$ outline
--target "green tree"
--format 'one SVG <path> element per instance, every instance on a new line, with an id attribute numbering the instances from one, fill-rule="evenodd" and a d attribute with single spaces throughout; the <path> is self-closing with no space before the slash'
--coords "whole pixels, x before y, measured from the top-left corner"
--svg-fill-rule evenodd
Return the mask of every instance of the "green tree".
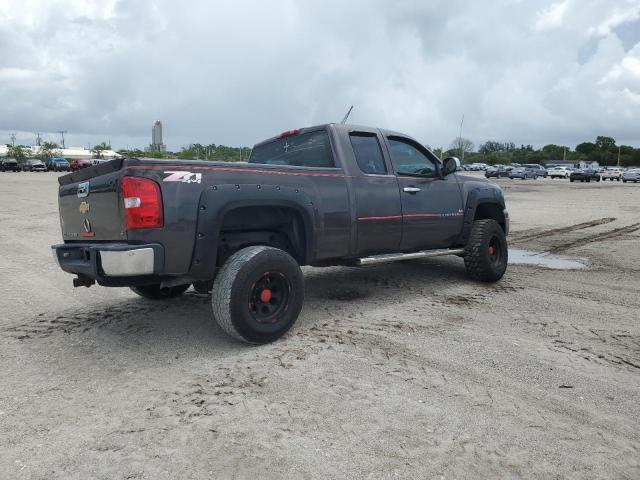
<path id="1" fill-rule="evenodd" d="M 542 153 L 543 157 L 547 160 L 556 160 L 561 159 L 565 156 L 565 151 L 571 150 L 564 146 L 552 144 L 547 144 L 542 149 Z"/>
<path id="2" fill-rule="evenodd" d="M 45 142 L 41 146 L 37 157 L 41 160 L 45 162 L 51 158 L 55 156 L 59 156 L 60 154 L 59 147 L 57 143 L 53 142 Z"/>
<path id="3" fill-rule="evenodd" d="M 101 143 L 94 146 L 91 150 L 94 157 L 95 158 L 102 158 L 102 151 L 111 149 L 111 146 L 109 145 L 105 142 L 101 142 Z"/>
<path id="4" fill-rule="evenodd" d="M 474 148 L 474 144 L 469 139 L 462 137 L 457 137 L 451 142 L 450 149 L 456 151 L 456 155 L 462 160 L 466 153 L 472 152 Z"/>
<path id="5" fill-rule="evenodd" d="M 592 154 L 596 149 L 597 148 L 595 143 L 589 142 L 585 142 L 578 144 L 575 149 L 576 151 L 577 152 L 587 156 Z"/>
<path id="6" fill-rule="evenodd" d="M 19 164 L 23 164 L 29 156 L 29 151 L 27 147 L 19 146 L 10 146 L 8 150 L 8 156 L 16 159 Z"/>
<path id="7" fill-rule="evenodd" d="M 613 152 L 617 149 L 615 141 L 612 137 L 602 136 L 597 136 L 595 144 L 598 149 L 602 151 Z"/>

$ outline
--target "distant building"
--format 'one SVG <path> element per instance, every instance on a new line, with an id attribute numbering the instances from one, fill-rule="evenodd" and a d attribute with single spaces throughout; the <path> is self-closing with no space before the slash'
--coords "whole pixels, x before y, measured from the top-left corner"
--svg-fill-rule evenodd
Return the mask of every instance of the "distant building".
<path id="1" fill-rule="evenodd" d="M 166 147 L 164 143 L 163 144 L 162 124 L 160 120 L 156 120 L 152 128 L 152 142 L 150 146 L 150 150 L 153 151 L 163 152 L 166 151 Z"/>

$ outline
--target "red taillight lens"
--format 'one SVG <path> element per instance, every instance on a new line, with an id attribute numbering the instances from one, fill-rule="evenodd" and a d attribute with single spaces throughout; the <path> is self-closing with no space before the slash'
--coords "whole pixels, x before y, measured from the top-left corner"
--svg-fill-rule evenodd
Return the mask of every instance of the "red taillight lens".
<path id="1" fill-rule="evenodd" d="M 162 197 L 159 185 L 155 181 L 141 177 L 125 176 L 121 182 L 121 193 L 125 215 L 126 227 L 129 230 L 137 229 L 158 228 L 163 226 L 163 210 Z"/>

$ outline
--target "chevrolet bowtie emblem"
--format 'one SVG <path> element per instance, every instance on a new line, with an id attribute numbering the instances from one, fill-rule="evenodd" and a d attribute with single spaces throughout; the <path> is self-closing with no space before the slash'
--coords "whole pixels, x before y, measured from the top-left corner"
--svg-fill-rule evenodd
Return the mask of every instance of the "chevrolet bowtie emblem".
<path id="1" fill-rule="evenodd" d="M 84 201 L 80 203 L 79 207 L 79 211 L 81 214 L 85 214 L 89 212 L 90 208 L 89 203 Z"/>

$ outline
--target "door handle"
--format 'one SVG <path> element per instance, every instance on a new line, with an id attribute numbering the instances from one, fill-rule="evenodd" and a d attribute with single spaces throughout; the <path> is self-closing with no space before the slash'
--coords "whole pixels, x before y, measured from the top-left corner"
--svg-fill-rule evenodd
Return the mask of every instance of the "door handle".
<path id="1" fill-rule="evenodd" d="M 403 190 L 405 192 L 414 194 L 420 192 L 421 190 L 420 188 L 414 187 L 404 187 Z"/>

